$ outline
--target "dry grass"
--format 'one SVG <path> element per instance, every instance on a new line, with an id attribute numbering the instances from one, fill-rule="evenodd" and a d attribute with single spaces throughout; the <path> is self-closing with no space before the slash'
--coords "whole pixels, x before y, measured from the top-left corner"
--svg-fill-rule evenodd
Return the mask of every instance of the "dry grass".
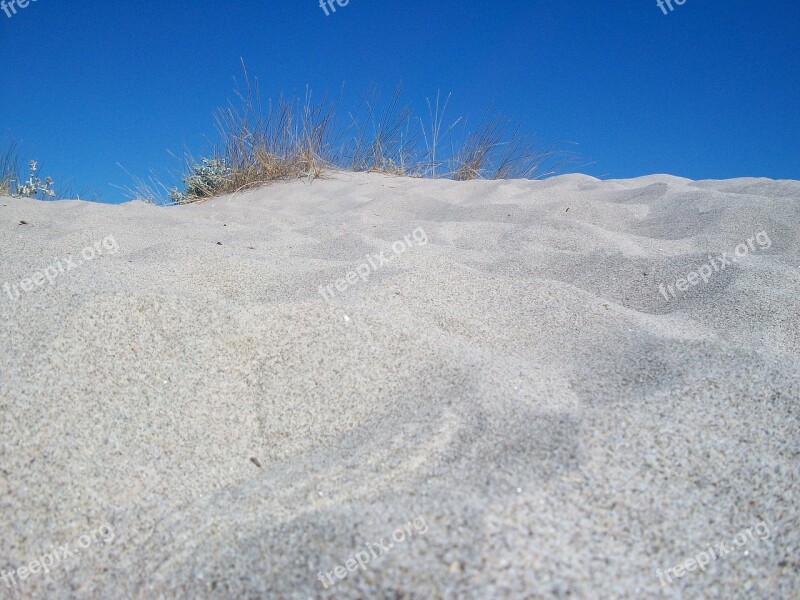
<path id="1" fill-rule="evenodd" d="M 511 120 L 503 116 L 491 117 L 487 115 L 483 125 L 470 134 L 466 143 L 456 159 L 456 168 L 452 179 L 460 181 L 476 179 L 540 179 L 558 174 L 560 168 L 573 161 L 573 157 L 564 151 L 561 144 L 541 147 L 534 138 L 519 125 L 514 126 Z"/>
<path id="2" fill-rule="evenodd" d="M 377 89 L 373 86 L 364 95 L 355 113 L 349 115 L 349 122 L 346 134 L 352 131 L 352 146 L 345 145 L 334 163 L 353 171 L 386 173 L 396 175 L 407 175 L 413 164 L 414 149 L 419 139 L 419 134 L 412 126 L 413 112 L 409 106 L 402 104 L 402 87 L 398 85 L 386 108 L 378 110 L 380 98 Z"/>
<path id="3" fill-rule="evenodd" d="M 282 97 L 275 103 L 270 102 L 265 113 L 262 108 L 257 80 L 253 85 L 245 72 L 244 87 L 236 90 L 237 102 L 219 111 L 216 117 L 217 127 L 221 148 L 213 155 L 229 167 L 231 172 L 217 193 L 225 193 L 257 186 L 270 182 L 291 179 L 319 177 L 328 164 L 326 157 L 328 128 L 332 117 L 332 108 L 327 106 L 325 98 L 319 103 L 314 103 L 309 90 L 303 103 L 289 101 Z"/>
<path id="4" fill-rule="evenodd" d="M 6 151 L 0 157 L 0 196 L 10 196 L 12 191 L 11 186 L 12 182 L 17 181 L 19 172 L 18 159 L 18 148 L 16 142 L 11 141 Z"/>
<path id="5" fill-rule="evenodd" d="M 458 117 L 448 124 L 445 118 L 450 98 L 437 94 L 434 102 L 427 100 L 428 122 L 418 117 L 404 100 L 402 87 L 398 87 L 383 107 L 377 89 L 372 87 L 364 94 L 354 112 L 348 112 L 344 121 L 337 119 L 333 104 L 325 97 L 315 103 L 309 89 L 302 99 L 292 101 L 283 96 L 263 106 L 258 81 L 251 80 L 244 68 L 242 85 L 236 85 L 234 100 L 215 114 L 217 142 L 200 164 L 187 154 L 183 160 L 183 191 L 167 191 L 173 203 L 188 203 L 261 186 L 272 182 L 299 179 L 315 179 L 332 169 L 432 178 L 446 177 L 459 181 L 479 179 L 538 178 L 555 174 L 570 158 L 557 147 L 540 148 L 529 134 L 504 116 L 491 116 L 488 108 L 474 131 L 467 130 L 467 120 Z M 160 203 L 166 188 L 156 177 L 147 181 L 134 178 L 134 189 L 126 188 L 131 197 Z"/>
<path id="6" fill-rule="evenodd" d="M 488 118 L 488 108 L 477 131 L 468 133 L 466 141 L 454 158 L 454 169 L 451 177 L 457 181 L 466 181 L 481 178 L 489 165 L 493 154 L 502 143 L 506 124 L 502 117 Z"/>

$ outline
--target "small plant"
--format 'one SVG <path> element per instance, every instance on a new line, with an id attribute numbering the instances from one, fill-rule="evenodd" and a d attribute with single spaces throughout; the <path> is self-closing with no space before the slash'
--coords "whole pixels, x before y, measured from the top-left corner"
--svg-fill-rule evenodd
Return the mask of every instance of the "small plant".
<path id="1" fill-rule="evenodd" d="M 37 176 L 38 165 L 35 160 L 29 161 L 29 178 L 21 184 L 17 172 L 17 157 L 16 148 L 13 144 L 0 160 L 0 195 L 5 195 L 17 198 L 52 198 L 56 196 L 52 179 L 48 176 L 43 181 Z"/>
<path id="2" fill-rule="evenodd" d="M 69 181 L 61 183 L 56 191 L 54 180 L 50 177 L 45 177 L 43 181 L 38 174 L 40 167 L 37 161 L 31 160 L 28 164 L 29 170 L 28 179 L 24 180 L 19 168 L 20 162 L 20 148 L 16 141 L 12 138 L 7 145 L 3 145 L 4 149 L 0 154 L 0 196 L 8 196 L 16 198 L 47 199 L 87 199 L 98 200 L 98 195 L 90 188 L 83 188 L 75 193 Z"/>
<path id="3" fill-rule="evenodd" d="M 52 189 L 53 181 L 49 176 L 45 178 L 44 182 L 36 175 L 37 167 L 37 162 L 33 159 L 29 164 L 30 171 L 28 180 L 20 187 L 17 183 L 16 191 L 12 193 L 13 197 L 35 198 L 39 193 L 44 197 L 55 197 L 57 193 Z M 12 180 L 9 178 L 9 185 Z"/>
<path id="4" fill-rule="evenodd" d="M 230 182 L 232 171 L 226 160 L 217 158 L 208 159 L 203 157 L 202 164 L 195 164 L 192 168 L 192 172 L 184 178 L 184 192 L 174 188 L 169 192 L 170 199 L 177 204 L 184 204 L 222 194 Z"/>

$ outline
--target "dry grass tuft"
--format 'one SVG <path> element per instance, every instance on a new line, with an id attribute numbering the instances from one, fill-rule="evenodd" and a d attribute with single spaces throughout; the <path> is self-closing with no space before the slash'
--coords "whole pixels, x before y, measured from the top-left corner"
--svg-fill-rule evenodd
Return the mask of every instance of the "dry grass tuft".
<path id="1" fill-rule="evenodd" d="M 348 131 L 353 131 L 352 149 L 345 150 L 335 162 L 352 171 L 385 173 L 395 175 L 407 175 L 413 163 L 413 152 L 420 135 L 412 125 L 413 112 L 409 105 L 402 105 L 402 86 L 398 86 L 386 108 L 378 110 L 380 97 L 374 85 L 364 95 L 355 113 L 350 115 Z M 371 123 L 371 132 L 368 127 Z"/>
<path id="2" fill-rule="evenodd" d="M 309 90 L 303 103 L 289 101 L 283 96 L 275 103 L 270 102 L 265 115 L 262 110 L 258 82 L 252 85 L 245 71 L 245 87 L 236 91 L 238 106 L 233 103 L 218 112 L 216 119 L 221 148 L 215 157 L 221 160 L 230 170 L 230 175 L 225 178 L 219 193 L 224 193 L 258 186 L 272 181 L 319 177 L 328 163 L 325 157 L 328 131 L 333 109 L 326 106 L 326 99 L 314 104 Z"/>
<path id="3" fill-rule="evenodd" d="M 433 178 L 445 177 L 460 181 L 480 179 L 537 178 L 553 175 L 569 158 L 557 147 L 539 148 L 531 136 L 504 116 L 490 116 L 490 106 L 474 131 L 467 130 L 467 120 L 458 117 L 448 125 L 444 118 L 451 97 L 442 98 L 439 93 L 433 102 L 427 101 L 429 123 L 425 123 L 403 99 L 403 89 L 399 85 L 384 107 L 376 87 L 370 87 L 344 122 L 337 120 L 333 104 L 324 97 L 318 102 L 313 101 L 311 91 L 307 90 L 304 98 L 291 101 L 283 96 L 263 107 L 258 81 L 250 79 L 243 64 L 244 84 L 236 86 L 234 100 L 215 115 L 218 142 L 199 163 L 186 154 L 183 161 L 183 192 L 175 188 L 167 191 L 172 203 L 184 204 L 281 181 L 318 178 L 331 169 Z M 148 181 L 134 178 L 134 190 L 127 189 L 131 197 L 159 203 L 166 186 L 152 176 Z"/>
<path id="4" fill-rule="evenodd" d="M 16 142 L 11 141 L 6 151 L 0 157 L 0 196 L 11 196 L 12 192 L 12 182 L 18 181 L 19 166 L 18 165 L 18 148 Z"/>

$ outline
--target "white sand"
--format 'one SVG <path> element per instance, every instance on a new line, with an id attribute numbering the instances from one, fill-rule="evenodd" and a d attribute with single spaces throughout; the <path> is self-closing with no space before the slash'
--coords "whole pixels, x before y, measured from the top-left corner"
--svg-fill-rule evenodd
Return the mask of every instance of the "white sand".
<path id="1" fill-rule="evenodd" d="M 541 182 L 452 182 L 340 174 L 329 180 L 283 184 L 199 205 L 174 208 L 0 199 L 0 283 L 17 284 L 72 254 L 80 263 L 14 299 L 0 290 L 0 571 L 9 572 L 108 523 L 115 536 L 18 583 L 12 591 L 0 580 L 0 597 L 73 598 L 360 598 L 650 598 L 798 598 L 800 585 L 800 182 L 749 179 L 697 182 L 666 176 L 604 182 L 576 174 Z M 421 226 L 428 238 L 326 303 L 317 292 Z M 417 517 L 427 526 L 326 590 L 317 578 Z M 764 521 L 770 532 L 663 586 L 657 574 Z M 668 301 L 658 290 L 751 238 L 748 255 Z M 81 251 L 97 242 L 103 254 L 84 261 Z M 769 235 L 769 249 L 754 242 L 759 231 Z"/>

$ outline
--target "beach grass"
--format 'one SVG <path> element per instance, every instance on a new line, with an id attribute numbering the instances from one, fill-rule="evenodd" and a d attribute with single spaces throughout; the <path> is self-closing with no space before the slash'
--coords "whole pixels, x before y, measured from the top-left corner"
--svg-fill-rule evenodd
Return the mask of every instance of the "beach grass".
<path id="1" fill-rule="evenodd" d="M 232 99 L 215 113 L 216 140 L 199 161 L 187 153 L 181 158 L 180 178 L 183 189 L 169 188 L 156 178 L 134 178 L 134 186 L 127 189 L 129 197 L 159 203 L 187 204 L 276 182 L 303 179 L 313 180 L 335 171 L 365 172 L 422 178 L 438 178 L 466 181 L 481 179 L 538 179 L 557 174 L 572 157 L 559 144 L 541 147 L 530 132 L 504 115 L 492 113 L 490 105 L 472 129 L 465 117 L 448 118 L 449 95 L 426 100 L 427 116 L 416 115 L 400 84 L 383 103 L 378 89 L 372 86 L 362 95 L 354 110 L 344 110 L 326 96 L 316 100 L 309 88 L 303 97 L 263 100 L 258 80 L 251 78 L 243 66 L 243 79 L 236 85 Z"/>

